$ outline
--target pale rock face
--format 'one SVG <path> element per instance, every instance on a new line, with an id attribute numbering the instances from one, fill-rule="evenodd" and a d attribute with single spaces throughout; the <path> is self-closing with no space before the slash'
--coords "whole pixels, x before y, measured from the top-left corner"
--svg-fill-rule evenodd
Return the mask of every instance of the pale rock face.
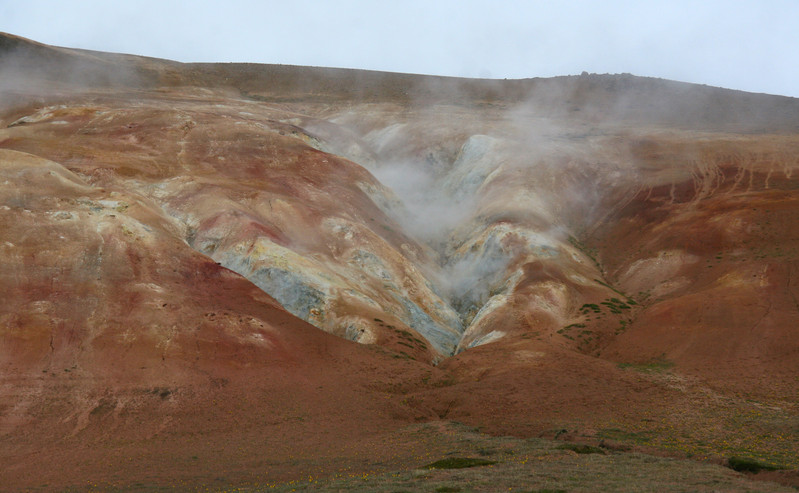
<path id="1" fill-rule="evenodd" d="M 625 271 L 619 275 L 620 283 L 631 293 L 650 291 L 659 296 L 673 291 L 685 285 L 686 279 L 679 276 L 680 271 L 686 266 L 691 266 L 700 261 L 699 257 L 677 250 L 659 252 L 657 256 L 638 260 L 628 265 Z"/>
<path id="2" fill-rule="evenodd" d="M 443 185 L 448 194 L 457 201 L 475 195 L 486 180 L 502 163 L 501 155 L 502 147 L 502 140 L 484 135 L 475 135 L 468 138 L 463 145 L 459 154 L 448 173 Z"/>
<path id="3" fill-rule="evenodd" d="M 333 280 L 316 273 L 322 270 L 320 266 L 288 249 L 263 238 L 258 238 L 253 244 L 235 244 L 229 251 L 217 252 L 213 258 L 226 267 L 249 279 L 275 299 L 291 313 L 305 320 L 313 320 L 318 325 L 325 325 L 326 301 L 332 288 Z"/>

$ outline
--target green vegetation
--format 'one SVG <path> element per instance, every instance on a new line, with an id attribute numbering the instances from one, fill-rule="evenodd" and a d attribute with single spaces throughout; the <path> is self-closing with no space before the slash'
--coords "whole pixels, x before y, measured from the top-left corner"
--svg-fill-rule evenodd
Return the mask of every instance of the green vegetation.
<path id="1" fill-rule="evenodd" d="M 604 308 L 615 314 L 622 314 L 626 310 L 631 310 L 631 307 L 638 304 L 630 298 L 627 298 L 623 301 L 615 297 L 610 298 L 606 299 L 598 304 L 591 303 L 587 303 L 581 306 L 579 310 L 582 315 L 601 314 Z"/>
<path id="2" fill-rule="evenodd" d="M 599 321 L 607 315 L 616 316 L 624 316 L 624 318 L 619 317 L 619 326 L 615 329 L 614 334 L 618 335 L 626 331 L 633 320 L 632 312 L 632 308 L 638 304 L 634 299 L 625 296 L 624 300 L 617 297 L 610 297 L 599 303 L 585 303 L 579 309 L 579 313 L 584 317 L 586 321 Z M 577 328 L 585 328 L 587 324 L 581 323 L 574 323 L 563 327 L 557 333 L 568 339 L 574 341 L 580 338 L 580 350 L 591 350 L 591 344 L 595 339 L 591 331 L 584 330 L 577 336 L 571 333 L 571 330 Z"/>
<path id="3" fill-rule="evenodd" d="M 571 334 L 574 329 L 580 329 L 586 326 L 583 324 L 572 324 L 557 331 L 557 333 L 561 335 L 565 338 L 574 341 L 579 340 L 581 347 L 589 345 L 594 339 L 592 330 L 581 330 L 575 335 Z"/>
<path id="4" fill-rule="evenodd" d="M 401 329 L 397 329 L 393 326 L 389 325 L 387 328 L 393 329 L 400 339 L 399 344 L 404 345 L 411 348 L 417 348 L 423 350 L 427 349 L 427 346 L 425 342 L 414 336 L 411 332 Z"/>
<path id="5" fill-rule="evenodd" d="M 580 311 L 583 315 L 587 315 L 590 310 L 594 313 L 601 313 L 601 308 L 596 304 L 585 304 L 581 306 Z"/>
<path id="6" fill-rule="evenodd" d="M 732 456 L 727 461 L 728 467 L 739 472 L 746 472 L 757 473 L 761 471 L 773 471 L 783 469 L 786 467 L 769 464 L 754 459 Z"/>
<path id="7" fill-rule="evenodd" d="M 642 363 L 619 363 L 617 367 L 624 369 L 630 369 L 646 373 L 661 373 L 669 370 L 674 367 L 674 363 L 661 356 L 648 362 Z"/>
<path id="8" fill-rule="evenodd" d="M 617 298 L 613 297 L 599 303 L 609 308 L 610 312 L 616 314 L 622 314 L 624 310 L 630 310 L 630 304 L 623 302 Z M 634 304 L 634 302 L 631 303 Z"/>
<path id="9" fill-rule="evenodd" d="M 583 253 L 589 258 L 590 258 L 600 271 L 603 271 L 602 267 L 597 258 L 597 252 L 596 248 L 590 248 L 573 236 L 569 236 L 568 240 L 571 245 Z"/>
<path id="10" fill-rule="evenodd" d="M 623 293 L 611 285 L 599 279 L 594 279 L 595 282 L 610 289 L 616 293 L 626 298 L 627 296 Z"/>
<path id="11" fill-rule="evenodd" d="M 484 459 L 476 458 L 467 458 L 453 457 L 434 462 L 423 467 L 425 469 L 458 469 L 476 467 L 496 464 L 496 462 Z"/>

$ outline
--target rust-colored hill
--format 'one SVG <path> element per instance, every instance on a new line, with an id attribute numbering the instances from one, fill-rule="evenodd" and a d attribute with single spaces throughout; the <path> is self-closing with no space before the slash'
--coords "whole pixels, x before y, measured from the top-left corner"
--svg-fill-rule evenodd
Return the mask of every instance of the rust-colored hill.
<path id="1" fill-rule="evenodd" d="M 126 487 L 138 482 L 185 487 L 277 481 L 315 475 L 415 467 L 451 446 L 404 431 L 414 423 L 453 419 L 495 434 L 570 438 L 710 459 L 741 455 L 797 468 L 797 401 L 799 363 L 797 262 L 799 111 L 798 100 L 624 75 L 599 75 L 511 81 L 472 80 L 334 69 L 234 64 L 191 64 L 46 46 L 9 35 L 0 35 L 0 292 L 0 437 L 4 467 L 0 479 L 8 489 L 82 487 L 88 482 Z"/>

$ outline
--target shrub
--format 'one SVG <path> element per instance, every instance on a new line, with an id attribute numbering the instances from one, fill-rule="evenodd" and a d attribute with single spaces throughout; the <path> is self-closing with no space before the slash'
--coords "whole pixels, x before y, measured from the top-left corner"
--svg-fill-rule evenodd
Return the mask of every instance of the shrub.
<path id="1" fill-rule="evenodd" d="M 754 459 L 739 457 L 730 457 L 727 462 L 728 467 L 739 472 L 746 472 L 757 473 L 761 471 L 773 471 L 785 468 L 783 467 L 769 464 L 758 461 Z"/>

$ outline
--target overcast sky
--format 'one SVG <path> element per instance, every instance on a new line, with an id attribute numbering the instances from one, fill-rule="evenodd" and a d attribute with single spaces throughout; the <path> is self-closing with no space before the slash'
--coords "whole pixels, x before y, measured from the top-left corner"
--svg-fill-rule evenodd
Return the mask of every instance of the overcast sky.
<path id="1" fill-rule="evenodd" d="M 0 30 L 54 45 L 151 56 L 183 61 L 225 62 L 231 61 L 341 67 L 469 77 L 520 78 L 590 73 L 630 73 L 751 91 L 799 97 L 799 0 L 585 1 L 372 0 L 188 1 L 150 0 L 0 0 Z"/>

